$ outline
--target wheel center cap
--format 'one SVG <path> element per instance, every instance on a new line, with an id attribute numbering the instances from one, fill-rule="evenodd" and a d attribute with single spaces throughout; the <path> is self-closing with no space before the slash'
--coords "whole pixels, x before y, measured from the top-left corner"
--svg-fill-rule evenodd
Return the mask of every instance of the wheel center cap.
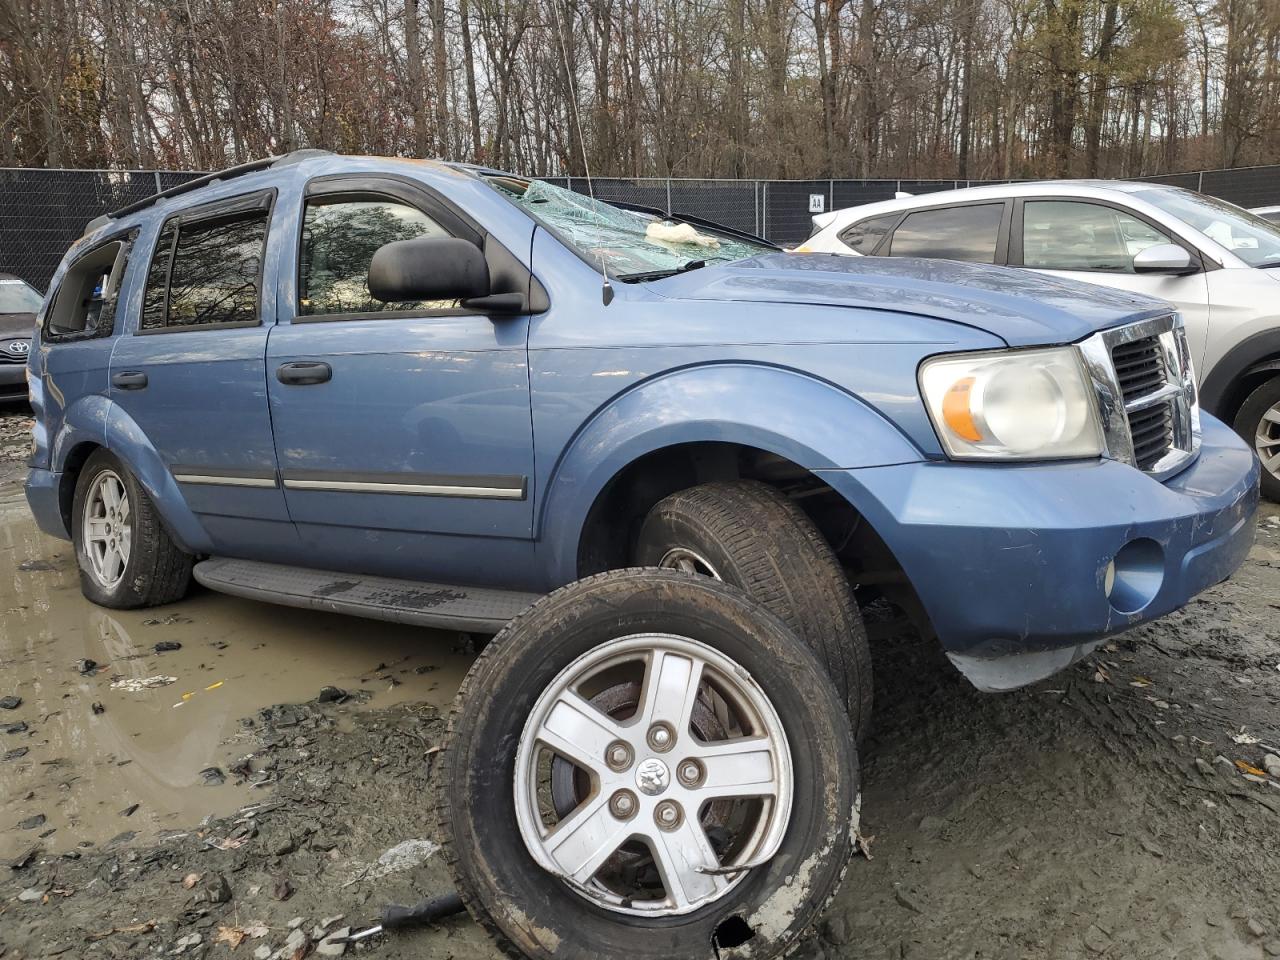
<path id="1" fill-rule="evenodd" d="M 638 789 L 643 793 L 649 796 L 655 796 L 663 793 L 670 783 L 670 771 L 664 762 L 656 758 L 648 758 L 639 764 L 636 771 L 636 781 Z"/>

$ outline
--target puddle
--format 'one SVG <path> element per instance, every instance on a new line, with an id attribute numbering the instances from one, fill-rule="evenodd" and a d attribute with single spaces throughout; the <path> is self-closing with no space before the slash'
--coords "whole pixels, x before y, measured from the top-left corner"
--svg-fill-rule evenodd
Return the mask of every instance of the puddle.
<path id="1" fill-rule="evenodd" d="M 162 832 L 195 828 L 206 815 L 224 815 L 271 792 L 231 783 L 206 786 L 200 772 L 215 765 L 224 771 L 241 753 L 233 739 L 243 719 L 266 705 L 315 699 L 324 685 L 372 692 L 368 707 L 419 700 L 444 707 L 450 702 L 472 657 L 453 651 L 458 635 L 251 602 L 196 589 L 188 599 L 170 606 L 138 611 L 108 611 L 82 599 L 71 545 L 40 534 L 27 510 L 17 469 L 0 464 L 0 695 L 23 698 L 17 710 L 0 710 L 0 758 L 26 747 L 25 755 L 0 760 L 0 859 L 9 860 L 39 841 L 47 851 L 64 851 L 86 842 L 102 845 L 130 830 L 142 841 Z M 36 828 L 18 829 L 15 825 L 38 814 L 47 820 Z M 96 660 L 97 672 L 82 676 L 77 662 Z M 180 650 L 156 653 L 156 643 L 180 642 Z M 173 677 L 172 684 L 146 686 L 154 677 Z M 3 732 L 21 721 L 29 727 L 25 732 Z"/>

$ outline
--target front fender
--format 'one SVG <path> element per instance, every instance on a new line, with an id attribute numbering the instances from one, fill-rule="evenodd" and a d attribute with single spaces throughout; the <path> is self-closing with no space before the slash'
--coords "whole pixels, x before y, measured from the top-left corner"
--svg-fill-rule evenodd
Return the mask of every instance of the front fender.
<path id="1" fill-rule="evenodd" d="M 635 385 L 595 413 L 567 444 L 551 474 L 537 527 L 540 548 L 549 551 L 548 570 L 557 585 L 576 579 L 579 540 L 589 510 L 611 479 L 640 457 L 670 446 L 696 442 L 738 443 L 773 453 L 810 470 L 840 470 L 920 461 L 923 456 L 898 428 L 857 397 L 827 382 L 793 370 L 759 364 L 739 363 L 693 367 L 672 371 Z"/>
<path id="2" fill-rule="evenodd" d="M 151 498 L 173 537 L 188 553 L 208 553 L 212 551 L 212 544 L 203 528 L 188 505 L 171 473 L 138 424 L 117 404 L 105 400 L 108 405 L 105 422 L 104 444 L 109 451 L 121 459 L 133 473 Z"/>

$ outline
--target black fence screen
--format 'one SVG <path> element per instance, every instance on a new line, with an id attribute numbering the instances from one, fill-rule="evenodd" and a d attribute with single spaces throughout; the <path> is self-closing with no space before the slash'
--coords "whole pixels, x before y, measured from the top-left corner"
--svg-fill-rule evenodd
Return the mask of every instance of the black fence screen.
<path id="1" fill-rule="evenodd" d="M 597 197 L 702 217 L 766 237 L 780 244 L 797 244 L 810 234 L 813 214 L 892 198 L 898 193 L 922 194 L 1001 181 L 931 180 L 817 180 L 813 181 L 595 178 L 591 184 Z M 43 291 L 66 248 L 81 235 L 88 220 L 200 175 L 194 172 L 0 169 L 0 273 L 14 273 Z M 1280 204 L 1280 165 L 1157 176 L 1143 179 L 1194 189 L 1246 207 Z M 547 180 L 585 194 L 589 191 L 586 178 L 553 177 Z"/>

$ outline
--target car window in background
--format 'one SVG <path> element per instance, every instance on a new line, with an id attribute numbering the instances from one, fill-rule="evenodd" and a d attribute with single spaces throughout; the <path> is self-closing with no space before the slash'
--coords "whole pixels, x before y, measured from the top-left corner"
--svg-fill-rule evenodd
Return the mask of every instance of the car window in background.
<path id="1" fill-rule="evenodd" d="M 174 245 L 172 222 L 163 229 L 149 273 L 141 329 L 207 326 L 213 324 L 255 324 L 259 322 L 259 289 L 268 218 L 266 210 L 254 210 L 180 225 Z M 166 299 L 164 265 L 169 264 Z"/>
<path id="2" fill-rule="evenodd" d="M 41 295 L 33 288 L 22 280 L 16 279 L 0 279 L 0 314 L 13 314 L 34 313 L 38 311 L 42 301 Z"/>
<path id="3" fill-rule="evenodd" d="M 372 297 L 367 288 L 368 268 L 375 252 L 387 243 L 422 237 L 446 238 L 451 235 L 434 220 L 413 206 L 384 198 L 346 199 L 308 201 L 304 219 L 300 272 L 299 313 L 305 315 L 351 314 L 399 310 L 450 309 L 458 306 L 457 300 L 421 302 L 383 302 Z"/>
<path id="4" fill-rule="evenodd" d="M 1134 255 L 1149 247 L 1171 242 L 1169 237 L 1128 213 L 1106 206 L 1087 202 L 1054 200 L 1038 201 L 1027 200 L 1023 207 L 1023 264 L 1031 268 L 1070 271 L 1099 271 L 1132 273 Z"/>
<path id="5" fill-rule="evenodd" d="M 1191 191 L 1173 188 L 1138 191 L 1134 195 L 1184 222 L 1232 252 L 1249 265 L 1257 267 L 1280 267 L 1280 224 L 1272 223 L 1228 202 Z"/>
<path id="6" fill-rule="evenodd" d="M 1002 202 L 923 211 L 910 214 L 893 233 L 888 251 L 891 256 L 908 256 L 946 259 L 985 263 L 994 263 L 1003 207 Z"/>
<path id="7" fill-rule="evenodd" d="M 840 234 L 840 240 L 853 250 L 864 255 L 872 252 L 886 233 L 900 217 L 900 212 L 863 220 L 850 226 Z"/>

